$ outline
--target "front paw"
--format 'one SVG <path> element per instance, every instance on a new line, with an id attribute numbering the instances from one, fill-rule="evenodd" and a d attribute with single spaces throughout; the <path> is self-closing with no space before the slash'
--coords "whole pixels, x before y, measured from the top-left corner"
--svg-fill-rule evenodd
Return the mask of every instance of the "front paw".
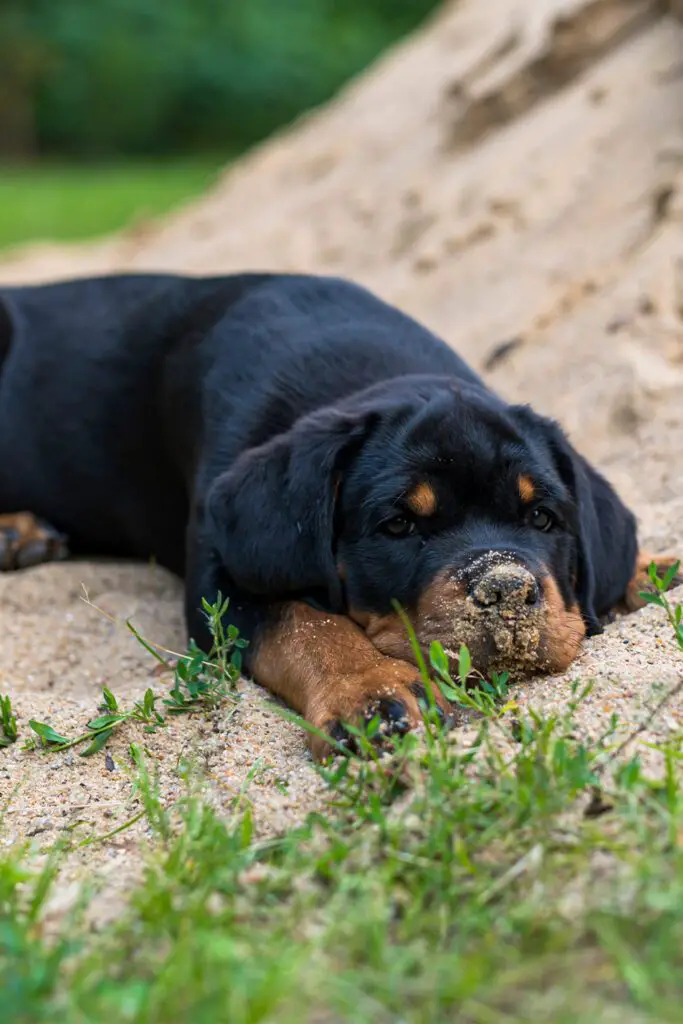
<path id="1" fill-rule="evenodd" d="M 428 706 L 427 692 L 414 667 L 405 662 L 384 658 L 382 664 L 362 673 L 341 678 L 327 690 L 322 699 L 315 700 L 307 716 L 311 722 L 336 744 L 314 734 L 310 744 L 315 761 L 322 761 L 340 745 L 351 752 L 356 749 L 355 737 L 345 725 L 362 728 L 378 716 L 379 726 L 372 740 L 378 746 L 394 735 L 402 735 L 423 723 L 423 709 Z M 432 689 L 437 712 L 443 721 L 450 721 L 452 708 L 434 683 Z"/>
<path id="2" fill-rule="evenodd" d="M 641 596 L 641 592 L 649 593 L 655 593 L 656 589 L 649 578 L 649 565 L 654 562 L 659 578 L 663 577 L 680 559 L 671 555 L 650 555 L 645 552 L 641 552 L 638 557 L 634 574 L 628 586 L 623 600 L 616 610 L 623 612 L 631 612 L 642 608 L 646 603 Z M 673 577 L 669 585 L 669 589 L 683 584 L 683 571 L 679 570 Z"/>

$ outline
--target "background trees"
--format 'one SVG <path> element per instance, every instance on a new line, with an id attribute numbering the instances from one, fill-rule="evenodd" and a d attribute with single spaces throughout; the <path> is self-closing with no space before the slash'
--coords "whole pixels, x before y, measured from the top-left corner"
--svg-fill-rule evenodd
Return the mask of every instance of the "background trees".
<path id="1" fill-rule="evenodd" d="M 295 117 L 299 112 L 328 98 L 345 79 L 362 68 L 384 47 L 414 27 L 435 5 L 435 0 L 55 0 L 3 0 L 0 9 L 0 157 L 151 155 L 202 150 L 238 151 Z"/>

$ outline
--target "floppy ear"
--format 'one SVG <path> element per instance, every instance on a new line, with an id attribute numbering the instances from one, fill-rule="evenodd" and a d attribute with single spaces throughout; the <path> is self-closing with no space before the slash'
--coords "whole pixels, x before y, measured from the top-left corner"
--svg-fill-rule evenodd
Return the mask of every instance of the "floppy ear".
<path id="1" fill-rule="evenodd" d="M 334 511 L 339 475 L 362 443 L 372 418 L 367 414 L 324 409 L 302 418 L 287 432 L 243 453 L 229 470 L 220 475 L 211 486 L 207 500 L 207 513 L 213 543 L 227 572 L 237 584 L 254 593 L 280 595 L 293 591 L 326 590 L 333 607 L 342 606 L 342 588 L 334 562 Z"/>
<path id="2" fill-rule="evenodd" d="M 616 607 L 623 598 L 634 572 L 638 550 L 636 520 L 607 481 L 574 449 L 557 423 L 533 413 L 527 406 L 515 410 L 540 432 L 550 451 L 561 478 L 573 496 L 578 513 L 578 536 L 576 592 L 589 636 L 603 631 L 600 619 Z"/>

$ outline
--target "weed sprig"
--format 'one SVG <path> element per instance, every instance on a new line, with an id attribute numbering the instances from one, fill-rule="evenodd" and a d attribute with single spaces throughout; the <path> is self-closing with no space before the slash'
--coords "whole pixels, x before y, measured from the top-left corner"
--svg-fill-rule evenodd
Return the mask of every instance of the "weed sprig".
<path id="1" fill-rule="evenodd" d="M 176 714 L 213 711 L 225 701 L 236 700 L 235 691 L 241 668 L 243 651 L 248 642 L 241 638 L 236 626 L 226 626 L 224 621 L 230 602 L 219 594 L 214 604 L 203 599 L 202 605 L 212 640 L 212 649 L 207 655 L 191 640 L 187 654 L 179 656 L 175 664 L 162 655 L 156 647 L 145 640 L 133 624 L 127 620 L 126 626 L 142 646 L 166 669 L 174 673 L 174 682 L 166 698 L 159 698 L 149 687 L 141 700 L 128 709 L 122 708 L 119 701 L 110 689 L 103 688 L 101 714 L 88 722 L 84 732 L 74 737 L 63 736 L 48 724 L 31 719 L 28 724 L 39 739 L 28 738 L 26 745 L 30 748 L 38 743 L 49 750 L 62 751 L 87 743 L 80 756 L 91 756 L 102 749 L 117 729 L 130 722 L 141 725 L 144 733 L 153 733 L 166 725 L 166 714 Z"/>

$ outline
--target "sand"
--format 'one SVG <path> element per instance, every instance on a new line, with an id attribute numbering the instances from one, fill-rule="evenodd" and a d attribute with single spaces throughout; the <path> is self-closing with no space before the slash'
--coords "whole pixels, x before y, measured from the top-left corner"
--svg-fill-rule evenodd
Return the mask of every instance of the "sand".
<path id="1" fill-rule="evenodd" d="M 347 88 L 337 99 L 245 157 L 205 196 L 161 223 L 142 223 L 113 238 L 71 247 L 40 244 L 9 254 L 0 265 L 0 282 L 34 282 L 119 269 L 173 270 L 200 273 L 260 269 L 307 270 L 351 276 L 418 317 L 449 340 L 507 399 L 526 401 L 563 422 L 576 446 L 602 469 L 638 514 L 643 545 L 654 551 L 683 551 L 683 268 L 683 28 L 661 3 L 638 0 L 463 0 L 451 5 Z M 128 742 L 141 738 L 158 759 L 163 793 L 170 800 L 178 793 L 177 758 L 190 755 L 204 767 L 216 799 L 227 811 L 255 762 L 270 766 L 250 788 L 258 829 L 266 834 L 298 820 L 325 799 L 300 733 L 270 710 L 265 692 L 246 682 L 237 713 L 220 712 L 210 721 L 179 719 L 165 732 L 145 738 L 131 729 L 111 744 L 112 760 L 26 752 L 17 744 L 0 754 L 0 796 L 10 802 L 0 843 L 28 835 L 45 844 L 78 821 L 83 834 L 107 831 L 132 814 Z M 24 737 L 31 717 L 72 733 L 93 715 L 103 683 L 126 701 L 169 685 L 131 635 L 81 602 L 83 582 L 96 602 L 120 619 L 130 615 L 148 638 L 180 651 L 184 643 L 179 583 L 156 568 L 117 564 L 66 563 L 0 577 L 0 692 L 11 693 Z M 633 727 L 682 672 L 683 663 L 659 611 L 649 608 L 613 623 L 602 636 L 589 640 L 569 674 L 527 682 L 515 690 L 519 703 L 549 710 L 566 703 L 574 679 L 596 682 L 579 716 L 585 735 L 599 735 L 613 711 Z M 72 863 L 80 871 L 94 865 L 112 897 L 138 873 L 145 836 L 140 825 L 106 843 L 85 848 Z M 683 722 L 683 698 L 661 713 L 642 739 L 660 741 Z M 643 746 L 643 755 L 655 768 L 657 755 Z"/>

